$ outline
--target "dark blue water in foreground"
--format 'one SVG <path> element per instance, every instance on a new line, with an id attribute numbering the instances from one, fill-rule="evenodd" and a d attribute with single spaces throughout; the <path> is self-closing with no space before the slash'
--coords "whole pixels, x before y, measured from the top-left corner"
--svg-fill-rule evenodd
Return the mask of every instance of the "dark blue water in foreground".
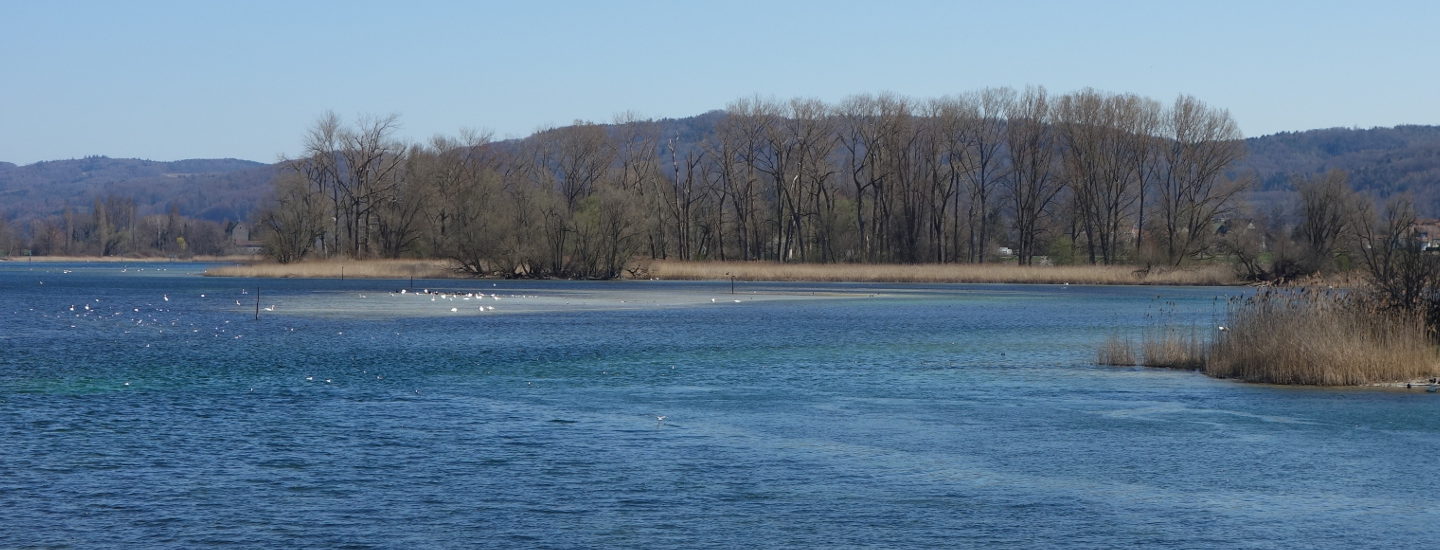
<path id="1" fill-rule="evenodd" d="M 1235 289 L 1049 286 L 741 284 L 733 297 L 727 283 L 417 282 L 415 286 L 487 293 L 483 299 L 394 293 L 408 281 L 265 281 L 201 278 L 195 265 L 75 265 L 0 263 L 0 547 L 325 547 L 329 548 L 1010 547 L 1324 548 L 1433 546 L 1440 519 L 1440 398 L 1421 392 L 1281 388 L 1213 380 L 1193 373 L 1093 366 L 1094 346 L 1111 332 L 1134 333 L 1163 322 L 1213 327 Z"/>

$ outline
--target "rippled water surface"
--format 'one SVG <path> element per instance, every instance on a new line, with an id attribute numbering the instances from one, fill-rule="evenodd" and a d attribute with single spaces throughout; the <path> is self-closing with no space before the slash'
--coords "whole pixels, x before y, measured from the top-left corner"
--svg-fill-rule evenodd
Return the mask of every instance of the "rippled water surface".
<path id="1" fill-rule="evenodd" d="M 1094 346 L 1109 333 L 1133 334 L 1165 322 L 1212 329 L 1236 289 L 1072 286 L 740 284 L 733 296 L 728 283 L 433 281 L 286 281 L 203 278 L 195 264 L 8 264 L 0 271 L 0 547 L 199 546 L 381 548 L 500 547 L 1026 547 L 1431 547 L 1440 511 L 1433 474 L 1440 470 L 1440 398 L 1421 392 L 1279 388 L 1214 380 L 1193 373 L 1093 366 Z"/>

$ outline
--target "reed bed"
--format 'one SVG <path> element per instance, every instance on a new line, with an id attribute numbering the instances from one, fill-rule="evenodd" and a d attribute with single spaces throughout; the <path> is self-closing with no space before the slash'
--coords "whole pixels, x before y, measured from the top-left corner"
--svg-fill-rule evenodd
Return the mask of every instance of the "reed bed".
<path id="1" fill-rule="evenodd" d="M 1097 351 L 1097 364 L 1112 366 L 1131 366 L 1138 365 L 1134 351 L 1133 343 L 1127 338 L 1122 338 L 1117 335 L 1110 335 Z"/>
<path id="2" fill-rule="evenodd" d="M 1220 331 L 1212 344 L 1205 370 L 1211 376 L 1266 383 L 1316 385 L 1361 385 L 1405 382 L 1440 375 L 1440 355 L 1423 320 L 1417 315 L 1380 309 L 1361 295 L 1326 291 L 1264 291 L 1230 308 L 1224 331 Z"/>
<path id="3" fill-rule="evenodd" d="M 445 278 L 466 278 L 470 276 L 456 270 L 453 262 L 446 260 L 320 260 L 285 263 L 259 263 L 224 266 L 206 270 L 203 275 L 221 277 L 283 278 L 337 278 L 405 279 L 410 278 L 436 279 Z"/>
<path id="4" fill-rule="evenodd" d="M 1421 316 L 1382 309 L 1362 291 L 1266 289 L 1251 297 L 1231 302 L 1224 321 L 1213 329 L 1160 324 L 1144 331 L 1138 346 L 1113 334 L 1097 348 L 1098 365 L 1132 365 L 1199 370 L 1210 376 L 1251 382 L 1294 385 L 1342 386 L 1401 384 L 1440 376 L 1440 350 Z"/>
<path id="5" fill-rule="evenodd" d="M 1202 370 L 1206 367 L 1207 347 L 1208 342 L 1198 334 L 1195 327 L 1183 328 L 1171 326 L 1164 326 L 1147 331 L 1141 341 L 1141 366 L 1189 370 Z"/>
<path id="6" fill-rule="evenodd" d="M 908 265 L 884 264 L 808 264 L 761 262 L 704 262 L 654 261 L 648 267 L 647 276 L 661 279 L 682 280 L 721 280 L 733 277 L 740 280 L 763 281 L 959 283 L 1072 284 L 1115 285 L 1231 285 L 1240 283 L 1229 266 L 1216 265 L 1187 269 L 1162 270 L 1158 269 L 1144 270 L 1131 266 L 1021 266 L 1010 264 L 930 264 Z"/>
<path id="7" fill-rule="evenodd" d="M 1144 332 L 1138 344 L 1128 338 L 1111 335 L 1097 348 L 1097 364 L 1113 366 L 1140 366 L 1189 370 L 1203 370 L 1206 363 L 1207 343 L 1193 328 L 1188 330 L 1171 327 L 1161 327 Z"/>

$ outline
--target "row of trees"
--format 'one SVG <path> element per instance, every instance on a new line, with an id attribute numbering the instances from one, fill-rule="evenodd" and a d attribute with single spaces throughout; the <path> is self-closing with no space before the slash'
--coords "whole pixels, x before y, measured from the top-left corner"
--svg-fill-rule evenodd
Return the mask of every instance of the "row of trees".
<path id="1" fill-rule="evenodd" d="M 4 257 L 19 254 L 25 249 L 22 236 L 14 229 L 9 221 L 0 217 L 0 257 Z"/>
<path id="2" fill-rule="evenodd" d="M 1232 209 L 1240 184 L 1226 178 L 1226 168 L 1244 153 L 1239 133 L 1228 113 L 1183 95 L 1167 106 L 1143 97 L 1086 90 L 1055 97 L 1042 88 L 994 88 L 957 96 L 920 101 L 891 95 L 860 95 L 833 106 L 814 99 L 773 100 L 745 99 L 734 102 L 698 139 L 665 133 L 665 124 L 624 116 L 609 126 L 578 122 L 515 142 L 494 143 L 475 132 L 414 146 L 395 139 L 396 117 L 365 118 L 348 125 L 328 113 L 308 131 L 305 150 L 276 181 L 274 204 L 260 216 L 271 255 L 284 262 L 310 255 L 364 257 L 436 256 L 453 258 L 476 273 L 595 277 L 614 277 L 634 257 L 832 262 L 985 262 L 1004 245 L 1025 265 L 1040 257 L 1075 254 L 1092 263 L 1140 262 L 1176 265 L 1213 251 L 1216 225 Z"/>
<path id="3" fill-rule="evenodd" d="M 1385 308 L 1422 314 L 1432 329 L 1440 328 L 1440 253 L 1433 248 L 1440 236 L 1426 233 L 1410 197 L 1403 195 L 1392 196 L 1381 206 L 1375 197 L 1366 196 L 1353 189 L 1345 172 L 1336 170 L 1296 180 L 1291 183 L 1293 194 L 1290 206 L 1268 215 L 1244 216 L 1244 226 L 1230 227 L 1220 239 L 1220 248 L 1234 259 L 1241 273 L 1251 279 L 1284 282 L 1319 273 L 1331 273 L 1357 270 L 1368 278 L 1376 303 Z"/>
<path id="4" fill-rule="evenodd" d="M 233 225 L 184 217 L 173 206 L 167 214 L 142 215 L 133 198 L 114 195 L 94 199 L 89 210 L 67 207 L 60 215 L 30 220 L 27 227 L 17 227 L 0 219 L 0 257 L 27 254 L 36 255 L 101 256 L 136 255 L 160 255 L 176 257 L 225 254 L 233 245 L 227 233 Z"/>

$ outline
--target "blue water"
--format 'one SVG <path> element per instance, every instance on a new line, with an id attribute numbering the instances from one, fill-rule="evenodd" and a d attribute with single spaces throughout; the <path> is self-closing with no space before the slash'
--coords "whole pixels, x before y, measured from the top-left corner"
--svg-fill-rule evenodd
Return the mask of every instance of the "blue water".
<path id="1" fill-rule="evenodd" d="M 194 264 L 29 264 L 0 262 L 0 547 L 42 548 L 239 546 L 288 548 L 1051 547 L 1275 548 L 1428 547 L 1440 514 L 1433 474 L 1440 470 L 1440 398 L 1423 392 L 1272 387 L 1211 379 L 1195 373 L 1093 366 L 1094 348 L 1106 335 L 1174 323 L 1212 329 L 1237 289 L 1055 286 L 772 284 L 685 282 L 416 281 L 415 289 L 459 295 L 412 293 L 409 282 L 358 280 L 288 281 L 203 278 Z"/>

